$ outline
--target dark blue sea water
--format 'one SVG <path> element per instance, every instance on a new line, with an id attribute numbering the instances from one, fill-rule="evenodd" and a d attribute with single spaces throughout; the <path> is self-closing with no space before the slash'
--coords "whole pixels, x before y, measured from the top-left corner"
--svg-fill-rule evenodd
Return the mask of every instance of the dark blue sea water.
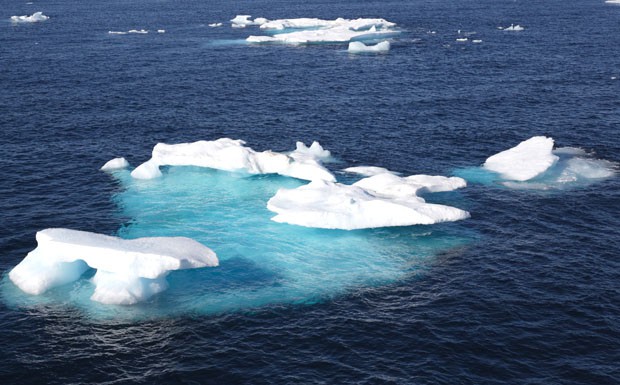
<path id="1" fill-rule="evenodd" d="M 289 151 L 298 139 L 308 144 L 316 139 L 339 160 L 327 166 L 334 171 L 354 165 L 377 165 L 405 174 L 453 175 L 535 135 L 552 136 L 558 147 L 578 147 L 600 159 L 620 163 L 620 8 L 600 0 L 526 1 L 505 0 L 285 1 L 118 1 L 0 1 L 0 321 L 0 384 L 154 384 L 616 384 L 620 376 L 620 183 L 617 177 L 561 189 L 523 190 L 476 182 L 455 193 L 439 194 L 432 200 L 468 210 L 472 218 L 450 224 L 345 232 L 312 231 L 291 227 L 287 246 L 258 240 L 256 219 L 270 216 L 255 199 L 269 197 L 276 185 L 296 183 L 279 178 L 256 178 L 231 191 L 224 176 L 192 169 L 179 178 L 199 178 L 194 188 L 174 192 L 173 204 L 187 211 L 184 217 L 156 211 L 157 202 L 167 202 L 164 186 L 152 185 L 147 195 L 135 195 L 136 188 L 97 170 L 112 157 L 124 156 L 135 166 L 148 159 L 154 144 L 238 137 L 257 150 Z M 191 219 L 204 214 L 200 206 L 184 206 L 178 195 L 194 196 L 205 191 L 220 199 L 236 194 L 242 204 L 206 205 L 222 233 L 202 235 L 223 256 L 221 269 L 201 285 L 201 273 L 171 274 L 169 290 L 133 309 L 88 305 L 79 288 L 60 290 L 36 298 L 18 293 L 5 276 L 36 245 L 35 232 L 54 226 L 125 236 L 195 234 Z M 208 23 L 225 22 L 240 13 L 271 19 L 301 17 L 338 18 L 383 17 L 404 30 L 384 55 L 349 55 L 345 45 L 250 46 L 242 40 L 259 29 L 209 28 Z M 285 289 L 261 294 L 259 287 L 276 284 L 255 256 L 285 256 L 292 249 L 290 264 L 277 277 Z M 46 22 L 12 25 L 9 17 L 38 11 L 51 17 Z M 213 306 L 207 290 L 224 288 L 228 296 Z M 144 28 L 152 32 L 144 35 L 111 35 L 107 32 Z M 458 43 L 454 39 L 466 33 L 483 43 Z M 498 30 L 513 23 L 526 27 L 521 33 Z"/>

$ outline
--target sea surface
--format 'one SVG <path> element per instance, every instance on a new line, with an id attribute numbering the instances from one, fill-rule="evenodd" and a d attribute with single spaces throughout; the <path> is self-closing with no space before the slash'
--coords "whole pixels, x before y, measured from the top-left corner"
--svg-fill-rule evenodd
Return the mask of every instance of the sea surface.
<path id="1" fill-rule="evenodd" d="M 471 177 L 486 158 L 533 136 L 550 136 L 558 147 L 577 148 L 617 172 L 620 151 L 620 6 L 597 0 L 484 0 L 304 1 L 38 0 L 0 1 L 0 384 L 616 384 L 620 382 L 620 182 L 617 175 L 582 182 L 538 183 L 523 188 Z M 154 145 L 224 138 L 242 139 L 255 150 L 292 151 L 297 141 L 319 141 L 335 160 L 325 165 L 344 183 L 355 180 L 340 170 L 352 166 L 381 166 L 402 174 L 460 175 L 470 180 L 467 187 L 454 192 L 424 195 L 426 200 L 468 210 L 472 217 L 455 223 L 352 231 L 311 229 L 272 222 L 265 202 L 280 188 L 294 188 L 305 182 L 279 176 L 245 176 L 194 167 L 164 168 L 164 178 L 143 182 L 132 180 L 126 171 L 107 173 L 98 170 L 108 160 L 123 155 L 134 167 L 149 159 Z M 8 280 L 8 272 L 36 247 L 35 232 L 55 226 L 126 237 L 189 235 L 215 250 L 221 267 L 170 273 L 169 289 L 136 306 L 111 306 L 91 302 L 92 285 L 87 277 L 39 296 L 25 295 Z M 335 18 L 381 17 L 396 23 L 401 31 L 386 54 L 349 55 L 345 43 L 299 46 L 246 44 L 245 37 L 261 33 L 257 26 L 233 30 L 228 21 L 240 13 L 271 19 L 304 17 Z M 40 10 L 50 19 L 39 23 L 11 23 L 11 15 L 30 15 Z M 149 30 L 146 34 L 109 34 L 132 30 Z M 512 24 L 525 27 L 523 31 L 504 31 Z"/>

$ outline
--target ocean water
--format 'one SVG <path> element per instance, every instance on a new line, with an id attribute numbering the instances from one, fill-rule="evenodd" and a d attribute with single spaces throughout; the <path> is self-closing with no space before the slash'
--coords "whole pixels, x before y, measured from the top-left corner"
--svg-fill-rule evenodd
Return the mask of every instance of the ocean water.
<path id="1" fill-rule="evenodd" d="M 613 169 L 620 158 L 620 7 L 599 1 L 350 1 L 182 1 L 44 1 L 0 1 L 0 275 L 0 382 L 4 384 L 163 383 L 236 384 L 616 384 L 620 375 L 620 184 L 617 177 L 557 180 L 562 171 L 524 186 L 504 183 L 478 169 L 487 157 L 538 134 L 553 137 L 557 146 L 584 150 L 586 173 L 598 158 Z M 469 186 L 456 192 L 425 195 L 427 200 L 468 210 L 472 218 L 447 224 L 352 231 L 315 230 L 272 222 L 264 203 L 279 188 L 297 187 L 304 182 L 277 176 L 243 176 L 191 167 L 166 168 L 161 180 L 133 181 L 125 170 L 110 175 L 98 170 L 107 160 L 124 155 L 134 167 L 147 160 L 154 145 L 223 138 L 243 139 L 255 150 L 291 151 L 297 141 L 319 141 L 337 160 L 328 166 L 342 182 L 352 180 L 339 169 L 368 164 L 408 174 L 463 175 Z M 22 294 L 6 276 L 36 244 L 34 233 L 48 227 L 64 227 L 121 236 L 186 235 L 200 240 L 220 254 L 221 267 L 170 273 L 168 290 L 140 305 L 128 307 L 101 306 L 89 300 L 93 287 L 87 278 L 37 297 Z M 248 45 L 243 40 L 259 28 L 233 29 L 226 22 L 239 13 L 271 19 L 301 17 L 338 18 L 383 17 L 403 29 L 386 55 L 351 55 L 344 45 L 323 44 L 310 46 Z M 41 23 L 12 24 L 9 17 L 40 11 L 51 18 Z M 149 34 L 110 35 L 109 32 L 147 29 Z M 526 28 L 519 32 L 499 30 L 513 23 Z"/>

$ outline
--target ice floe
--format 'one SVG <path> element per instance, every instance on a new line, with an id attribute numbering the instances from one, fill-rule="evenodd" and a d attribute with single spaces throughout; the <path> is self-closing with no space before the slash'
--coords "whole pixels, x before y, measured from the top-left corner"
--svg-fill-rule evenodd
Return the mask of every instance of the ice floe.
<path id="1" fill-rule="evenodd" d="M 70 229 L 52 228 L 37 232 L 36 237 L 38 245 L 8 274 L 11 281 L 23 291 L 35 295 L 41 294 L 48 290 L 77 280 L 90 268 L 97 269 L 92 281 L 96 286 L 91 299 L 98 302 L 109 304 L 129 305 L 144 301 L 167 288 L 166 277 L 171 270 L 178 270 L 218 266 L 219 261 L 215 253 L 207 247 L 189 238 L 181 237 L 152 237 L 127 240 L 116 237 Z"/>
<path id="2" fill-rule="evenodd" d="M 252 15 L 237 15 L 236 17 L 231 20 L 230 20 L 232 28 L 245 28 L 246 26 L 255 25 L 260 25 L 264 24 L 268 22 L 268 20 L 264 18 L 257 18 L 254 20 L 250 20 L 251 16 Z"/>
<path id="3" fill-rule="evenodd" d="M 136 168 L 131 174 L 136 179 L 151 179 L 161 176 L 160 166 L 195 166 L 211 168 L 220 170 L 253 174 L 277 174 L 305 180 L 321 179 L 335 182 L 335 177 L 321 164 L 320 159 L 328 153 L 316 142 L 309 148 L 302 144 L 297 143 L 297 149 L 289 154 L 278 153 L 271 151 L 258 152 L 246 146 L 244 141 L 224 138 L 213 141 L 199 141 L 191 143 L 170 144 L 158 143 L 153 149 L 151 159 Z"/>
<path id="4" fill-rule="evenodd" d="M 483 167 L 491 171 L 498 172 L 505 180 L 525 181 L 536 177 L 543 173 L 553 165 L 560 158 L 552 153 L 554 142 L 552 138 L 541 136 L 537 136 L 522 142 L 515 147 L 508 150 L 503 151 L 488 158 L 484 164 Z"/>
<path id="5" fill-rule="evenodd" d="M 610 4 L 619 4 L 620 6 L 620 0 L 606 0 L 605 3 Z"/>
<path id="6" fill-rule="evenodd" d="M 345 168 L 343 171 L 350 173 L 358 174 L 364 176 L 372 176 L 385 173 L 390 173 L 397 174 L 387 169 L 382 167 L 372 166 L 356 166 L 354 167 Z"/>
<path id="7" fill-rule="evenodd" d="M 355 42 L 350 42 L 348 46 L 348 51 L 352 53 L 365 53 L 388 52 L 390 49 L 390 41 L 384 41 L 380 42 L 375 45 L 367 45 L 361 42 Z"/>
<path id="8" fill-rule="evenodd" d="M 115 158 L 109 161 L 103 165 L 100 169 L 100 170 L 105 171 L 110 171 L 127 168 L 129 165 L 128 161 L 124 158 L 122 157 L 118 157 L 120 158 Z"/>
<path id="9" fill-rule="evenodd" d="M 354 41 L 363 41 L 383 39 L 400 34 L 399 30 L 395 29 L 395 23 L 390 22 L 383 19 L 367 19 L 361 18 L 352 20 L 340 18 L 333 20 L 328 20 L 308 18 L 286 19 L 269 21 L 262 24 L 260 28 L 271 31 L 272 35 L 254 36 L 249 36 L 246 40 L 253 43 L 274 43 L 297 44 L 326 43 L 344 43 Z"/>
<path id="10" fill-rule="evenodd" d="M 382 227 L 418 225 L 460 220 L 469 217 L 469 213 L 458 208 L 437 204 L 426 203 L 418 194 L 424 191 L 430 192 L 449 191 L 466 186 L 465 180 L 457 177 L 418 175 L 403 177 L 387 172 L 368 177 L 350 185 L 320 180 L 316 180 L 306 185 L 293 189 L 281 189 L 268 201 L 267 208 L 277 214 L 272 220 L 279 222 L 309 227 L 350 230 Z"/>
<path id="11" fill-rule="evenodd" d="M 223 26 L 223 23 L 219 22 L 215 22 L 217 23 L 212 23 L 208 24 L 208 26 L 214 28 Z"/>
<path id="12" fill-rule="evenodd" d="M 508 27 L 504 27 L 506 28 L 501 27 L 497 28 L 506 31 L 523 31 L 525 28 L 517 24 L 517 25 L 512 24 Z"/>
<path id="13" fill-rule="evenodd" d="M 44 21 L 49 19 L 49 17 L 45 15 L 41 12 L 35 12 L 35 13 L 29 16 L 13 16 L 11 17 L 11 21 L 15 23 L 31 23 Z"/>
<path id="14" fill-rule="evenodd" d="M 130 29 L 132 30 L 124 31 L 108 31 L 108 34 L 117 35 L 137 34 L 148 34 L 149 32 L 148 30 L 142 29 L 139 30 L 135 29 Z M 165 33 L 165 30 L 158 30 L 158 33 Z"/>
<path id="15" fill-rule="evenodd" d="M 554 142 L 552 138 L 538 136 L 529 139 L 512 148 L 489 157 L 481 168 L 470 168 L 457 170 L 457 175 L 463 177 L 469 181 L 487 184 L 498 182 L 507 187 L 518 189 L 547 190 L 560 190 L 573 187 L 585 186 L 600 180 L 615 176 L 618 166 L 613 162 L 595 158 L 590 154 L 580 148 L 566 147 L 554 149 Z"/>

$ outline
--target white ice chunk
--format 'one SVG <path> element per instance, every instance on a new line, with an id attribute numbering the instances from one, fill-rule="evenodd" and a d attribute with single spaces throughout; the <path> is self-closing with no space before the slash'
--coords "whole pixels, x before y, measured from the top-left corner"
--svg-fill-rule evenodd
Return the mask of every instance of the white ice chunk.
<path id="1" fill-rule="evenodd" d="M 357 166 L 355 167 L 350 167 L 343 170 L 343 171 L 351 173 L 358 174 L 364 176 L 372 176 L 385 173 L 397 174 L 385 168 L 373 166 Z"/>
<path id="2" fill-rule="evenodd" d="M 505 31 L 523 31 L 525 28 L 519 25 L 516 25 L 512 24 L 508 27 L 502 29 Z"/>
<path id="3" fill-rule="evenodd" d="M 605 3 L 612 4 L 620 4 L 620 0 L 606 0 Z"/>
<path id="4" fill-rule="evenodd" d="M 49 19 L 49 17 L 45 15 L 41 12 L 35 12 L 35 13 L 29 16 L 13 16 L 11 17 L 11 21 L 15 23 L 31 23 L 44 21 Z"/>
<path id="5" fill-rule="evenodd" d="M 355 41 L 357 42 L 350 42 L 348 46 L 348 51 L 354 53 L 377 52 L 388 52 L 390 49 L 390 41 L 383 41 L 374 45 L 365 45 L 364 43 Z"/>
<path id="6" fill-rule="evenodd" d="M 92 299 L 100 302 L 112 304 L 130 304 L 145 300 L 154 294 L 166 288 L 165 277 L 170 271 L 175 270 L 217 266 L 219 262 L 215 253 L 207 247 L 191 239 L 183 237 L 156 237 L 127 240 L 106 235 L 67 229 L 53 228 L 40 231 L 36 234 L 38 246 L 25 257 L 9 274 L 11 281 L 27 294 L 40 294 L 51 288 L 77 280 L 89 267 L 98 269 L 94 281 L 97 288 Z"/>
<path id="7" fill-rule="evenodd" d="M 270 151 L 257 152 L 250 148 L 244 146 L 245 141 L 222 138 L 214 141 L 199 141 L 191 143 L 171 144 L 158 143 L 154 148 L 151 159 L 138 167 L 131 174 L 134 178 L 143 179 L 149 179 L 161 176 L 158 166 L 195 166 L 211 168 L 220 170 L 253 174 L 278 174 L 305 180 L 321 179 L 334 181 L 335 177 L 320 163 L 320 155 L 326 153 L 318 143 L 313 147 L 295 151 L 289 155 Z"/>
<path id="8" fill-rule="evenodd" d="M 296 150 L 290 154 L 293 158 L 297 157 L 302 156 L 310 157 L 315 159 L 325 161 L 330 159 L 331 155 L 330 151 L 324 149 L 317 141 L 313 141 L 313 142 L 309 148 L 302 142 L 297 141 L 296 144 Z"/>
<path id="9" fill-rule="evenodd" d="M 445 191 L 464 186 L 466 182 L 460 178 L 451 178 L 420 175 L 403 178 L 387 173 L 364 179 L 352 185 L 317 180 L 295 189 L 281 189 L 268 201 L 267 208 L 278 214 L 271 219 L 278 222 L 310 227 L 347 230 L 395 226 L 406 226 L 420 224 L 431 224 L 440 222 L 461 220 L 469 217 L 469 213 L 460 209 L 443 205 L 426 203 L 424 199 L 415 194 L 421 191 Z"/>
<path id="10" fill-rule="evenodd" d="M 525 181 L 536 177 L 543 173 L 557 162 L 558 157 L 552 153 L 554 143 L 553 139 L 542 136 L 537 136 L 522 142 L 515 147 L 489 157 L 484 164 L 483 167 L 491 171 L 498 172 L 505 180 Z"/>
<path id="11" fill-rule="evenodd" d="M 120 158 L 115 158 L 109 161 L 103 165 L 100 169 L 103 171 L 109 171 L 127 168 L 129 165 L 128 161 L 124 158 L 122 157 L 118 157 Z"/>
<path id="12" fill-rule="evenodd" d="M 279 30 L 288 29 L 292 29 L 295 31 L 284 33 L 277 33 L 272 36 L 251 36 L 246 39 L 248 42 L 259 43 L 274 43 L 297 44 L 324 43 L 340 43 L 365 40 L 375 40 L 392 36 L 399 34 L 399 30 L 394 29 L 395 23 L 389 22 L 383 19 L 366 19 L 362 18 L 353 20 L 339 18 L 335 20 L 327 20 L 307 18 L 302 18 L 298 19 L 286 19 L 270 21 L 261 25 L 261 29 Z"/>
<path id="13" fill-rule="evenodd" d="M 164 29 L 159 29 L 158 28 L 157 33 L 162 33 L 162 34 L 166 32 Z"/>
<path id="14" fill-rule="evenodd" d="M 120 31 L 108 31 L 108 34 L 121 35 L 126 35 L 127 33 L 128 32 Z"/>
<path id="15" fill-rule="evenodd" d="M 133 30 L 129 30 L 128 33 L 133 34 L 148 34 L 148 30 L 140 29 L 141 30 L 131 29 Z"/>
<path id="16" fill-rule="evenodd" d="M 236 17 L 231 20 L 230 19 L 231 24 L 233 27 L 242 28 L 246 26 L 253 25 L 262 25 L 268 22 L 268 20 L 264 18 L 256 18 L 254 21 L 250 20 L 251 16 L 252 15 L 237 15 Z"/>
<path id="17" fill-rule="evenodd" d="M 208 24 L 208 26 L 213 28 L 220 27 L 224 24 L 220 22 L 215 22 L 217 23 L 212 23 Z"/>

